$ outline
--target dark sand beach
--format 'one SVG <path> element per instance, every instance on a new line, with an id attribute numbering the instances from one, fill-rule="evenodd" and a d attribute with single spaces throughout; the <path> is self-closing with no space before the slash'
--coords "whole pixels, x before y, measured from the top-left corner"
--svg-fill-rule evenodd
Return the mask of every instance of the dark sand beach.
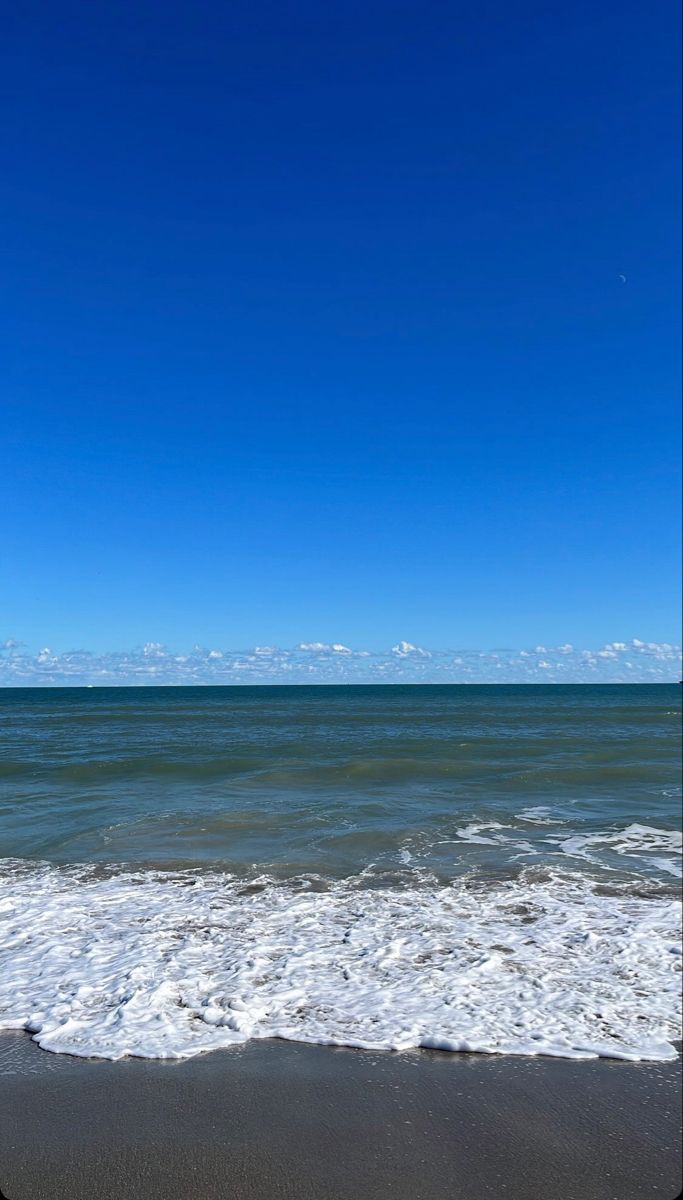
<path id="1" fill-rule="evenodd" d="M 213 1200 L 230 1197 L 252 1200 L 441 1200 L 505 1195 L 513 1200 L 635 1200 L 642 1197 L 674 1198 L 680 1190 L 680 1063 L 636 1063 L 413 1052 L 397 1055 L 272 1041 L 255 1043 L 178 1062 L 129 1059 L 114 1063 L 45 1053 L 19 1031 L 0 1037 L 0 1188 L 7 1200 L 134 1200 Z"/>

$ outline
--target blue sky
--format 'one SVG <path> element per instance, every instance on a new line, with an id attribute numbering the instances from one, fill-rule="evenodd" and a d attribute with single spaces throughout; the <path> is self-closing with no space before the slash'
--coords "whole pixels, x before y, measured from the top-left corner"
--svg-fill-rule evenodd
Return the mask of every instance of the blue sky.
<path id="1" fill-rule="evenodd" d="M 0 503 L 2 509 L 0 638 L 24 644 L 23 655 L 83 649 L 101 655 L 159 643 L 175 649 L 337 644 L 390 654 L 393 645 L 463 650 L 549 646 L 669 645 L 679 640 L 679 455 L 678 16 L 674 3 L 533 4 L 263 4 L 29 5 L 8 15 L 3 47 L 2 208 Z"/>

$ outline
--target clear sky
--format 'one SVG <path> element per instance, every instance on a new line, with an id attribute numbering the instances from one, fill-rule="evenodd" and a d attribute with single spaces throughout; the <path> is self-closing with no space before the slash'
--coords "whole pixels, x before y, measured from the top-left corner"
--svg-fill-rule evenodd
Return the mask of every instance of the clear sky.
<path id="1" fill-rule="evenodd" d="M 153 643 L 241 647 L 317 642 L 381 648 L 407 639 L 418 646 L 487 648 L 678 639 L 679 327 L 678 7 L 672 0 L 548 3 L 262 3 L 141 3 L 26 4 L 5 11 L 3 26 L 0 502 L 2 577 L 0 635 L 27 645 L 102 652 Z"/>

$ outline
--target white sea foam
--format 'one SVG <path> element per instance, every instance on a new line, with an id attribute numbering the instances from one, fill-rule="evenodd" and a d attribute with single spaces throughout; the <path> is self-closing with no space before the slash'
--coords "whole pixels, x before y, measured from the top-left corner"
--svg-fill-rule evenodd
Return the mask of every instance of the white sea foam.
<path id="1" fill-rule="evenodd" d="M 563 824 L 563 819 L 550 816 L 552 809 L 548 806 L 542 806 L 527 807 L 517 815 L 517 819 L 537 825 L 544 825 Z"/>
<path id="2" fill-rule="evenodd" d="M 633 823 L 621 831 L 612 831 L 589 834 L 575 834 L 565 837 L 547 837 L 547 841 L 555 841 L 563 853 L 605 867 L 604 857 L 598 857 L 600 850 L 610 849 L 623 856 L 639 860 L 677 877 L 682 877 L 681 865 L 676 859 L 659 857 L 660 850 L 681 857 L 683 846 L 682 833 Z M 653 857 L 652 852 L 657 852 L 658 857 Z"/>
<path id="3" fill-rule="evenodd" d="M 500 1053 L 660 1060 L 676 1056 L 670 1041 L 677 1036 L 680 905 L 670 897 L 644 898 L 625 891 L 600 896 L 585 878 L 533 870 L 501 883 L 376 891 L 338 883 L 326 891 L 304 890 L 262 879 L 257 891 L 226 875 L 128 873 L 97 877 L 92 871 L 17 864 L 0 878 L 0 1026 L 27 1028 L 45 1050 L 116 1059 L 128 1054 L 146 1057 L 182 1057 L 252 1038 L 276 1037 L 309 1042 L 398 1050 L 415 1046 Z"/>
<path id="4" fill-rule="evenodd" d="M 496 832 L 491 836 L 484 836 L 490 831 L 497 831 L 512 828 L 496 821 L 490 821 L 482 824 L 472 824 L 456 830 L 457 837 L 467 842 L 478 844 L 498 845 L 511 840 L 506 836 Z"/>
<path id="5" fill-rule="evenodd" d="M 455 830 L 456 838 L 465 843 L 505 848 L 510 862 L 522 861 L 532 856 L 545 858 L 567 856 L 585 861 L 603 870 L 615 871 L 622 867 L 615 855 L 638 861 L 639 868 L 678 878 L 683 876 L 681 867 L 682 837 L 680 832 L 634 823 L 621 830 L 607 830 L 593 833 L 565 832 L 554 830 L 538 837 L 542 827 L 567 824 L 564 820 L 550 816 L 551 810 L 548 806 L 536 806 L 517 813 L 515 819 L 525 822 L 523 829 L 496 821 L 472 823 Z M 519 835 L 523 832 L 538 839 L 533 844 Z M 444 844 L 459 844 L 455 839 L 439 839 Z"/>

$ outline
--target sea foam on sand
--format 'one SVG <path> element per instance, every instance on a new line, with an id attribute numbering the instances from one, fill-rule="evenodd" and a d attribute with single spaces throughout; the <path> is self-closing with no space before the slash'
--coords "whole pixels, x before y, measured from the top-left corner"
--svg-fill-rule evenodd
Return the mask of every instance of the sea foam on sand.
<path id="1" fill-rule="evenodd" d="M 0 879 L 0 1027 L 26 1028 L 45 1050 L 85 1056 L 183 1057 L 257 1037 L 393 1050 L 419 1046 L 455 1051 L 658 1060 L 676 1057 L 671 1041 L 679 1036 L 680 904 L 667 894 L 647 898 L 625 887 L 604 895 L 584 876 L 545 870 L 486 885 L 462 880 L 444 887 L 416 881 L 413 888 L 372 889 L 348 883 L 296 887 L 263 878 L 251 884 L 222 874 L 127 871 L 102 875 L 91 868 L 60 868 L 16 862 L 5 863 Z"/>

